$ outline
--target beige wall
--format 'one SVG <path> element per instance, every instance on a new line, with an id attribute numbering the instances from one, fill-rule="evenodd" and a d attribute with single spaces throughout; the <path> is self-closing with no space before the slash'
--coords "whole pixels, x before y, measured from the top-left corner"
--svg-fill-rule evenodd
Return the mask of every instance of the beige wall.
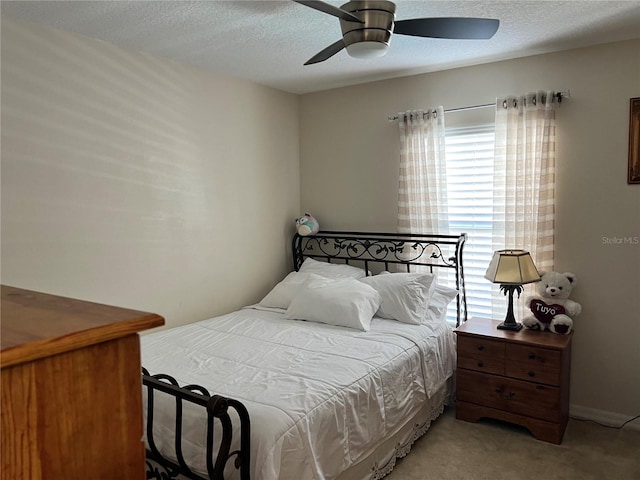
<path id="1" fill-rule="evenodd" d="M 640 41 L 631 41 L 378 82 L 306 95 L 301 98 L 301 208 L 314 214 L 324 228 L 395 230 L 398 157 L 397 124 L 387 122 L 387 116 L 396 112 L 439 105 L 449 108 L 493 102 L 498 95 L 519 94 L 538 89 L 570 90 L 571 98 L 562 103 L 557 113 L 557 179 L 556 270 L 576 272 L 579 282 L 573 298 L 583 305 L 583 314 L 576 319 L 573 356 L 571 400 L 573 413 L 610 418 L 613 422 L 640 413 L 640 347 L 640 243 L 640 185 L 626 184 L 629 98 L 640 96 Z M 472 122 L 476 116 L 491 117 L 492 110 L 447 114 L 448 125 Z M 613 244 L 616 238 L 627 238 L 636 243 Z"/>
<path id="2" fill-rule="evenodd" d="M 291 268 L 287 248 L 299 206 L 298 97 L 244 81 L 220 76 L 64 32 L 15 22 L 2 18 L 2 283 L 100 302 L 153 311 L 165 316 L 169 326 L 192 322 L 255 302 Z"/>
<path id="3" fill-rule="evenodd" d="M 387 114 L 440 104 L 447 108 L 491 102 L 499 95 L 542 89 L 571 90 L 571 97 L 557 113 L 558 147 L 556 269 L 574 271 L 580 280 L 574 296 L 584 307 L 576 322 L 572 377 L 572 411 L 617 418 L 639 413 L 640 245 L 606 243 L 606 239 L 640 237 L 640 186 L 626 184 L 628 98 L 640 96 L 640 42 L 627 42 L 368 84 L 297 97 L 244 81 L 216 75 L 71 34 L 12 21 L 2 18 L 2 235 L 1 282 L 91 300 L 158 312 L 172 325 L 192 322 L 258 300 L 290 267 L 288 249 L 292 218 L 304 209 L 312 212 L 325 228 L 395 230 L 398 147 L 396 124 L 387 122 Z M 465 124 L 491 115 L 488 110 L 447 115 L 447 124 Z"/>

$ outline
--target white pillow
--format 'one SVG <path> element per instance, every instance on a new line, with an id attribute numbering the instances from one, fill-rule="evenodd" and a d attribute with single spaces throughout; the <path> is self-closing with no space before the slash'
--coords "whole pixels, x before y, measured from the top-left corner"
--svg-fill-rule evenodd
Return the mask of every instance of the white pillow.
<path id="1" fill-rule="evenodd" d="M 298 272 L 307 273 L 312 273 L 329 278 L 364 278 L 366 274 L 365 270 L 360 268 L 345 264 L 341 264 L 322 262 L 310 258 L 306 258 L 300 268 Z"/>
<path id="2" fill-rule="evenodd" d="M 380 295 L 382 300 L 377 316 L 406 323 L 419 325 L 425 316 L 428 304 L 433 293 L 434 275 L 427 273 L 394 273 L 367 277 L 359 280 L 362 282 L 373 287 Z"/>
<path id="3" fill-rule="evenodd" d="M 456 289 L 441 285 L 436 284 L 427 311 L 425 318 L 425 322 L 439 322 L 446 321 L 446 311 L 448 306 L 456 297 L 458 293 Z"/>
<path id="4" fill-rule="evenodd" d="M 301 285 L 297 293 L 291 302 L 285 314 L 285 318 L 306 320 L 368 331 L 370 327 L 371 320 L 381 304 L 380 295 L 372 287 L 352 278 L 331 279 L 325 278 L 311 279 Z"/>
<path id="5" fill-rule="evenodd" d="M 285 309 L 288 308 L 293 298 L 298 292 L 300 286 L 310 278 L 324 278 L 318 275 L 309 273 L 291 272 L 280 282 L 273 287 L 273 289 L 258 303 L 264 307 L 281 308 Z"/>

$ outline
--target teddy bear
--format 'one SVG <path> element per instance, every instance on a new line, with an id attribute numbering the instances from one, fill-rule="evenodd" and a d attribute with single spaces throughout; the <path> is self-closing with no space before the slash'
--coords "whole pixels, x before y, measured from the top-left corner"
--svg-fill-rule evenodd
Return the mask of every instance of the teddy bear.
<path id="1" fill-rule="evenodd" d="M 576 276 L 571 273 L 561 273 L 553 272 L 540 272 L 541 280 L 536 286 L 537 294 L 526 298 L 526 306 L 531 310 L 531 314 L 523 318 L 522 322 L 525 327 L 541 331 L 548 330 L 554 333 L 565 334 L 570 333 L 573 327 L 572 317 L 578 316 L 581 312 L 581 305 L 568 298 L 576 284 Z"/>
<path id="2" fill-rule="evenodd" d="M 317 220 L 309 213 L 305 213 L 304 215 L 296 218 L 295 220 L 297 233 L 302 236 L 307 236 L 316 234 L 319 230 L 319 224 Z"/>

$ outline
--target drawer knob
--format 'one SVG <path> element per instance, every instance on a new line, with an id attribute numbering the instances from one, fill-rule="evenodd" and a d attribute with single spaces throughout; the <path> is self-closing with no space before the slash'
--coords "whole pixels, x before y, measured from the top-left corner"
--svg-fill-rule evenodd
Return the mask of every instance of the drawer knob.
<path id="1" fill-rule="evenodd" d="M 513 392 L 509 392 L 508 394 L 504 394 L 503 391 L 504 391 L 503 387 L 499 387 L 494 391 L 496 391 L 501 399 L 510 400 L 512 400 L 515 395 L 515 393 Z"/>
<path id="2" fill-rule="evenodd" d="M 478 351 L 482 351 L 484 350 L 484 346 L 482 345 L 480 345 L 477 347 Z"/>
<path id="3" fill-rule="evenodd" d="M 482 361 L 478 361 L 477 364 L 478 367 L 483 367 L 484 365 Z"/>
<path id="4" fill-rule="evenodd" d="M 528 358 L 530 359 L 534 359 L 536 357 L 534 353 L 529 353 Z"/>
<path id="5" fill-rule="evenodd" d="M 529 377 L 533 377 L 535 376 L 535 372 L 531 371 L 528 372 Z"/>

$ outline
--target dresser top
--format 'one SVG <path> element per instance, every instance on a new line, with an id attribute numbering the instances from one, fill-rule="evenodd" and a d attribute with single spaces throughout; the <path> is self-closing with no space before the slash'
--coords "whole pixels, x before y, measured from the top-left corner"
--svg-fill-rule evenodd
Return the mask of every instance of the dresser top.
<path id="1" fill-rule="evenodd" d="M 567 335 L 554 333 L 546 331 L 537 331 L 523 328 L 519 331 L 500 330 L 496 327 L 502 322 L 500 321 L 477 318 L 472 318 L 465 322 L 455 329 L 456 334 L 467 335 L 480 336 L 492 339 L 514 342 L 536 346 L 550 348 L 565 349 L 570 343 L 574 332 Z"/>
<path id="2" fill-rule="evenodd" d="M 100 304 L 2 285 L 0 314 L 1 336 L 0 367 L 6 367 L 125 336 L 143 330 L 163 325 L 164 318 L 156 314 Z"/>

